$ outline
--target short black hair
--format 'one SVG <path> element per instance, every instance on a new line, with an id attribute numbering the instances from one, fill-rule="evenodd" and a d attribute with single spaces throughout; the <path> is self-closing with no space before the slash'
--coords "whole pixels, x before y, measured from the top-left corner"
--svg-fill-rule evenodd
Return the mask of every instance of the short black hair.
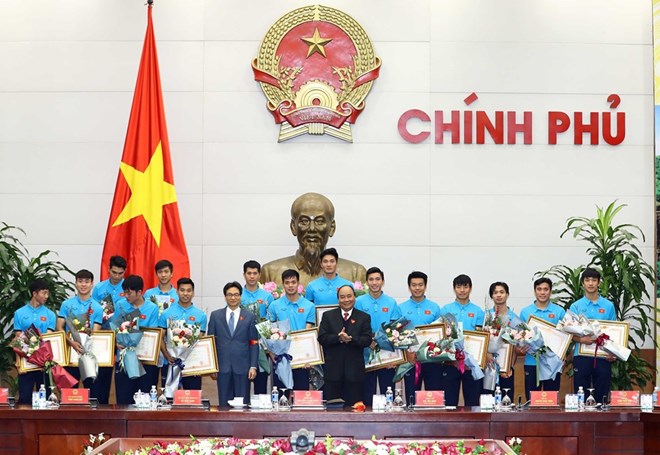
<path id="1" fill-rule="evenodd" d="M 127 268 L 127 263 L 126 259 L 121 256 L 117 255 L 111 257 L 109 261 L 109 267 L 117 267 L 125 269 Z"/>
<path id="2" fill-rule="evenodd" d="M 371 267 L 367 270 L 366 275 L 367 280 L 369 276 L 369 275 L 378 273 L 384 281 L 384 274 L 382 270 L 378 267 Z"/>
<path id="3" fill-rule="evenodd" d="M 241 284 L 236 281 L 232 281 L 234 282 L 229 282 L 223 286 L 223 295 L 227 296 L 227 291 L 231 288 L 236 288 L 239 290 L 239 294 L 242 294 L 242 288 Z"/>
<path id="4" fill-rule="evenodd" d="M 158 261 L 155 265 L 155 271 L 157 272 L 167 267 L 169 267 L 171 272 L 173 272 L 173 266 L 172 262 L 166 259 L 163 259 Z"/>
<path id="5" fill-rule="evenodd" d="M 249 260 L 243 264 L 243 272 L 246 273 L 248 268 L 252 268 L 257 269 L 258 272 L 261 273 L 261 265 L 258 261 L 254 260 Z"/>
<path id="6" fill-rule="evenodd" d="M 125 278 L 122 284 L 122 289 L 125 291 L 129 290 L 136 291 L 144 291 L 144 282 L 141 276 L 135 275 L 130 275 Z"/>
<path id="7" fill-rule="evenodd" d="M 581 283 L 586 278 L 594 278 L 599 280 L 600 282 L 601 278 L 601 273 L 597 270 L 593 268 L 587 267 L 583 272 L 581 276 Z"/>
<path id="8" fill-rule="evenodd" d="M 328 248 L 323 250 L 320 254 L 319 258 L 320 258 L 322 261 L 325 256 L 330 255 L 334 257 L 338 261 L 339 257 L 337 250 L 334 248 Z"/>
<path id="9" fill-rule="evenodd" d="M 491 284 L 489 288 L 489 296 L 492 298 L 494 292 L 497 286 L 500 286 L 504 288 L 507 294 L 509 294 L 509 287 L 507 283 L 498 281 Z"/>
<path id="10" fill-rule="evenodd" d="M 551 291 L 552 289 L 553 284 L 552 282 L 549 278 L 545 277 L 542 277 L 535 280 L 533 286 L 535 290 L 539 285 L 544 284 L 548 284 L 550 288 Z"/>
<path id="11" fill-rule="evenodd" d="M 410 286 L 412 279 L 419 278 L 423 279 L 425 286 L 427 285 L 428 280 L 428 276 L 424 272 L 418 271 L 412 271 L 408 276 L 407 280 L 408 286 Z"/>
<path id="12" fill-rule="evenodd" d="M 30 283 L 29 286 L 30 295 L 32 296 L 33 293 L 36 292 L 43 290 L 47 290 L 49 289 L 49 285 L 47 281 L 45 279 L 41 278 L 37 278 Z"/>
<path id="13" fill-rule="evenodd" d="M 352 292 L 353 290 L 353 295 L 355 295 L 355 290 L 352 284 L 344 284 L 337 288 L 337 298 L 339 298 L 339 293 L 342 288 L 347 287 L 351 288 Z"/>
<path id="14" fill-rule="evenodd" d="M 459 274 L 461 275 L 456 276 L 453 281 L 453 286 L 454 288 L 459 285 L 467 285 L 472 288 L 472 281 L 470 277 L 468 275 L 464 274 Z"/>
<path id="15" fill-rule="evenodd" d="M 187 284 L 191 285 L 193 290 L 194 290 L 195 286 L 193 281 L 188 277 L 182 277 L 177 280 L 177 288 L 183 285 L 187 285 Z"/>
<path id="16" fill-rule="evenodd" d="M 76 280 L 81 279 L 88 279 L 93 281 L 94 280 L 94 276 L 92 272 L 86 269 L 81 269 L 75 274 L 75 278 Z"/>
<path id="17" fill-rule="evenodd" d="M 298 281 L 300 280 L 300 276 L 298 271 L 294 269 L 286 269 L 282 274 L 282 282 L 283 282 L 288 279 L 295 277 Z"/>

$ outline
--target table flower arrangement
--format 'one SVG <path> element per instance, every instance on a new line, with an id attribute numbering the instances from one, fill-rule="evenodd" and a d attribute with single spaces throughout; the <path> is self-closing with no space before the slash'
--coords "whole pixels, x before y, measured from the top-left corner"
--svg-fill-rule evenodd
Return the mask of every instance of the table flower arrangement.
<path id="1" fill-rule="evenodd" d="M 327 436 L 324 440 L 316 442 L 305 454 L 310 455 L 422 455 L 434 455 L 485 454 L 502 455 L 514 453 L 518 455 L 522 454 L 521 439 L 513 437 L 509 441 L 509 447 L 504 448 L 481 440 L 475 443 L 469 443 L 465 441 L 421 443 L 411 442 L 407 444 L 376 440 L 358 441 L 351 439 L 337 439 Z M 296 451 L 288 439 L 243 440 L 234 438 L 222 439 L 199 439 L 192 437 L 188 443 L 177 442 L 169 443 L 156 441 L 152 446 L 116 453 L 118 455 L 281 455 L 295 455 Z M 85 444 L 82 455 L 90 455 L 104 438 L 103 432 L 99 436 L 91 435 L 89 441 Z"/>
<path id="2" fill-rule="evenodd" d="M 368 286 L 364 283 L 358 280 L 353 283 L 353 287 L 356 298 L 357 297 L 364 295 L 368 292 Z"/>
<path id="3" fill-rule="evenodd" d="M 271 294 L 275 298 L 273 299 L 278 299 L 284 295 L 284 291 L 282 286 L 275 283 L 271 281 L 272 282 L 267 282 L 263 284 L 264 285 L 259 284 L 260 287 Z M 301 283 L 297 289 L 299 294 L 304 296 L 304 288 Z"/>

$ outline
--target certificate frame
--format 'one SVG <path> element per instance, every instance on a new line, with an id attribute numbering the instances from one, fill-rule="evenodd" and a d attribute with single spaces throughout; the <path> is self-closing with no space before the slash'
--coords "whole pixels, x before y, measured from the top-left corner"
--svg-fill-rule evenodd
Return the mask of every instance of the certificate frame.
<path id="1" fill-rule="evenodd" d="M 291 361 L 291 369 L 297 369 L 302 368 L 306 365 L 320 365 L 325 363 L 322 349 L 318 341 L 318 327 L 290 332 L 287 337 L 291 342 L 289 350 L 289 354 L 293 357 Z M 305 354 L 302 356 L 293 355 L 298 352 Z"/>
<path id="2" fill-rule="evenodd" d="M 158 361 L 163 334 L 163 329 L 159 328 L 139 328 L 143 333 L 142 337 L 135 349 L 138 358 L 144 365 L 157 365 Z"/>
<path id="3" fill-rule="evenodd" d="M 201 376 L 219 372 L 218 364 L 215 337 L 207 335 L 208 336 L 201 336 L 195 344 L 191 352 L 184 362 L 185 367 L 182 373 L 182 377 L 195 376 Z"/>
<path id="4" fill-rule="evenodd" d="M 497 357 L 493 360 L 499 365 L 500 371 L 506 373 L 510 373 L 513 365 L 514 353 L 515 348 L 512 344 L 504 342 L 501 347 L 497 352 Z"/>
<path id="5" fill-rule="evenodd" d="M 445 335 L 445 324 L 441 323 L 433 323 L 435 324 L 421 325 L 415 327 L 416 331 L 416 335 L 418 342 L 415 346 L 415 350 L 419 349 L 424 342 L 429 341 L 436 341 L 444 339 Z"/>
<path id="6" fill-rule="evenodd" d="M 96 356 L 99 367 L 110 367 L 114 366 L 115 342 L 115 332 L 112 330 L 99 330 L 91 333 L 92 343 L 92 353 Z M 69 358 L 68 366 L 78 366 L 78 362 L 79 354 L 69 345 L 68 360 Z"/>
<path id="7" fill-rule="evenodd" d="M 478 331 L 463 331 L 464 339 L 464 350 L 469 353 L 476 359 L 482 369 L 485 367 L 490 335 L 488 332 Z"/>
<path id="8" fill-rule="evenodd" d="M 339 304 L 334 304 L 332 305 L 321 305 L 315 306 L 316 318 L 316 326 L 319 327 L 323 314 L 328 311 L 338 308 L 339 308 Z"/>
<path id="9" fill-rule="evenodd" d="M 367 372 L 374 371 L 389 367 L 397 366 L 406 362 L 404 350 L 396 349 L 393 351 L 389 351 L 381 349 L 378 353 L 376 353 L 373 360 L 369 363 L 365 363 L 365 371 Z"/>
<path id="10" fill-rule="evenodd" d="M 53 352 L 53 361 L 62 366 L 68 366 L 68 361 L 65 334 L 62 330 L 56 332 L 42 333 L 41 336 L 42 342 L 49 341 Z M 19 366 L 18 371 L 20 375 L 28 372 L 41 370 L 42 368 L 30 363 L 28 358 L 20 357 Z"/>
<path id="11" fill-rule="evenodd" d="M 613 342 L 627 348 L 628 347 L 629 331 L 629 322 L 621 321 L 595 320 L 600 324 L 601 332 L 607 334 Z M 596 355 L 596 344 L 586 345 L 579 342 L 578 355 L 590 356 L 594 356 L 601 358 L 607 358 L 610 354 L 602 349 L 599 349 Z"/>
<path id="12" fill-rule="evenodd" d="M 555 325 L 545 320 L 531 314 L 527 322 L 530 327 L 537 327 L 543 338 L 545 345 L 555 353 L 561 360 L 565 360 L 566 355 L 570 346 L 572 339 L 572 335 L 563 331 L 556 329 Z"/>

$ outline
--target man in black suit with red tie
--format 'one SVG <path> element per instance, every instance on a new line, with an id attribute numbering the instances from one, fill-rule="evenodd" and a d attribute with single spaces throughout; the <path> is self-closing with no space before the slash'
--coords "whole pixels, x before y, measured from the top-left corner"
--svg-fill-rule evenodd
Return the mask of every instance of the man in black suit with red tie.
<path id="1" fill-rule="evenodd" d="M 349 285 L 345 285 L 337 289 L 339 308 L 325 312 L 320 323 L 318 339 L 324 350 L 325 364 L 325 398 L 329 400 L 340 398 L 344 399 L 345 404 L 351 405 L 363 400 L 363 394 L 365 374 L 363 351 L 372 341 L 370 318 L 368 314 L 354 308 L 355 300 L 355 293 L 353 287 Z"/>

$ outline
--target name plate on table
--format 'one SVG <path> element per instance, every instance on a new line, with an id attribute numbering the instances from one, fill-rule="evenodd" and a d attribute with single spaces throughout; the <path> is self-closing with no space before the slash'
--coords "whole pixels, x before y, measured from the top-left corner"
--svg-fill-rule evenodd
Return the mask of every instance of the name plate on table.
<path id="1" fill-rule="evenodd" d="M 531 400 L 530 407 L 559 407 L 558 392 L 556 391 L 530 391 L 531 396 L 530 399 Z"/>
<path id="2" fill-rule="evenodd" d="M 202 390 L 177 390 L 174 392 L 173 403 L 176 406 L 202 406 Z"/>
<path id="3" fill-rule="evenodd" d="M 611 391 L 611 399 L 610 405 L 613 407 L 639 407 L 640 393 L 639 391 Z"/>
<path id="4" fill-rule="evenodd" d="M 6 405 L 8 404 L 9 390 L 8 388 L 0 388 L 0 405 Z"/>
<path id="5" fill-rule="evenodd" d="M 415 407 L 421 407 L 425 408 L 427 407 L 434 408 L 436 407 L 441 408 L 445 406 L 445 402 L 444 391 L 415 391 Z"/>
<path id="6" fill-rule="evenodd" d="M 89 405 L 89 389 L 83 388 L 62 388 L 61 391 L 61 396 L 60 405 Z"/>
<path id="7" fill-rule="evenodd" d="M 293 390 L 293 402 L 295 407 L 302 406 L 310 406 L 319 407 L 323 405 L 323 391 L 315 391 Z"/>

